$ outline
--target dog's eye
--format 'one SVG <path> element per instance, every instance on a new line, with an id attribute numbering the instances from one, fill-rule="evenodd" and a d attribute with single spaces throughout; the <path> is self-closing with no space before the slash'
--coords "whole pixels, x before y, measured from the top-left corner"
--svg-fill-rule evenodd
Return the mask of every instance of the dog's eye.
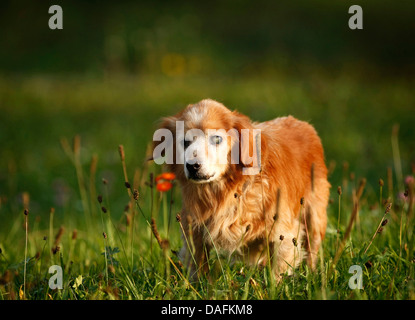
<path id="1" fill-rule="evenodd" d="M 210 138 L 210 142 L 213 144 L 219 145 L 222 141 L 223 140 L 221 136 L 215 135 L 216 136 L 211 136 Z"/>
<path id="2" fill-rule="evenodd" d="M 187 149 L 192 142 L 193 141 L 183 140 L 182 139 L 182 144 L 185 150 L 186 149 Z"/>

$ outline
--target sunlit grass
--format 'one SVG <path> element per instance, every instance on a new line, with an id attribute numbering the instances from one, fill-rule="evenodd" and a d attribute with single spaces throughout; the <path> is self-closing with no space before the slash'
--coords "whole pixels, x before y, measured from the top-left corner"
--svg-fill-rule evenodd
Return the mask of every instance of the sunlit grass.
<path id="1" fill-rule="evenodd" d="M 327 299 L 415 299 L 414 264 L 414 190 L 410 186 L 415 168 L 410 166 L 414 156 L 413 107 L 415 100 L 409 83 L 375 83 L 367 85 L 345 78 L 332 79 L 315 75 L 301 79 L 281 75 L 270 79 L 225 79 L 149 77 L 122 77 L 114 79 L 90 79 L 82 78 L 54 79 L 39 76 L 0 80 L 0 143 L 0 299 Z M 303 265 L 275 286 L 267 267 L 247 266 L 213 250 L 209 262 L 209 274 L 194 282 L 175 254 L 182 247 L 181 226 L 176 217 L 181 205 L 179 187 L 175 185 L 172 192 L 160 192 L 154 186 L 154 179 L 163 169 L 144 159 L 158 118 L 175 113 L 185 105 L 207 97 L 217 99 L 259 121 L 290 114 L 313 123 L 322 138 L 330 171 L 331 199 L 328 212 L 329 223 L 315 273 Z M 63 267 L 63 290 L 51 290 L 48 285 L 50 265 Z M 363 271 L 363 290 L 351 290 L 348 285 L 351 265 L 360 265 Z M 359 189 L 363 178 L 367 178 L 364 188 Z M 28 222 L 26 247 L 25 216 Z M 384 214 L 388 204 L 392 204 L 390 210 Z M 155 226 L 159 237 L 159 242 L 154 233 Z M 22 213 L 29 208 L 27 217 Z"/>

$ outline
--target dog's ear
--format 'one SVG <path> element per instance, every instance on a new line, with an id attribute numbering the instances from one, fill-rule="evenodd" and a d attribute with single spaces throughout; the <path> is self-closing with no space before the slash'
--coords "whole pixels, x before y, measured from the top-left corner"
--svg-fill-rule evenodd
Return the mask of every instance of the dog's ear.
<path id="1" fill-rule="evenodd" d="M 163 143 L 168 144 L 167 147 L 174 151 L 175 149 L 175 143 L 176 121 L 179 119 L 175 116 L 168 117 L 162 118 L 159 122 L 158 128 L 153 135 L 153 139 L 151 151 L 151 155 L 147 159 L 147 161 L 154 160 L 154 151 L 159 145 Z M 165 150 L 163 150 L 161 156 L 165 156 Z M 173 152 L 174 157 L 175 152 Z"/>
<path id="2" fill-rule="evenodd" d="M 239 165 L 243 167 L 247 167 L 249 168 L 254 167 L 258 168 L 260 166 L 261 150 L 261 139 L 260 130 L 254 128 L 251 121 L 248 117 L 238 113 L 234 111 L 233 118 L 234 120 L 233 124 L 233 128 L 237 130 L 239 137 Z"/>

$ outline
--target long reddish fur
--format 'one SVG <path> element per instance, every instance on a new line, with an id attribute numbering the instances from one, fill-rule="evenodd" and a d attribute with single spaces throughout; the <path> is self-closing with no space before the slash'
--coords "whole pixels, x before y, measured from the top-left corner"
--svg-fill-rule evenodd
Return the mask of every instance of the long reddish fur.
<path id="1" fill-rule="evenodd" d="M 168 165 L 170 171 L 175 173 L 181 185 L 183 206 L 181 212 L 185 241 L 180 255 L 190 264 L 194 271 L 207 270 L 207 254 L 214 244 L 216 249 L 245 256 L 250 263 L 267 263 L 270 255 L 273 269 L 277 277 L 297 266 L 305 257 L 312 268 L 315 266 L 316 258 L 321 242 L 324 238 L 327 221 L 326 209 L 328 202 L 330 185 L 328 181 L 323 149 L 320 139 L 312 126 L 291 116 L 279 118 L 261 123 L 252 122 L 249 118 L 235 111 L 232 112 L 218 102 L 208 99 L 189 106 L 174 116 L 163 119 L 161 126 L 175 132 L 175 124 L 178 119 L 185 122 L 185 130 L 193 128 L 205 129 L 236 129 L 239 133 L 243 129 L 261 129 L 261 172 L 253 176 L 241 174 L 245 163 L 229 164 L 226 172 L 219 181 L 203 184 L 195 184 L 187 180 L 184 173 L 183 164 Z M 195 111 L 205 115 L 201 121 L 194 121 L 192 115 Z M 249 155 L 254 153 L 254 138 L 250 136 Z M 189 248 L 189 236 L 194 244 L 194 252 L 190 253 L 193 247 Z M 192 263 L 194 257 L 197 265 Z"/>

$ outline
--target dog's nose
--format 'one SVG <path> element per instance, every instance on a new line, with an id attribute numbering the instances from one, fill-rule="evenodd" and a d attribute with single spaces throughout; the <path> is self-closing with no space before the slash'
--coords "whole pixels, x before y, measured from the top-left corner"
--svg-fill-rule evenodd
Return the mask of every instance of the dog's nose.
<path id="1" fill-rule="evenodd" d="M 186 163 L 186 167 L 188 171 L 191 175 L 195 173 L 199 170 L 201 166 L 198 162 L 192 164 Z"/>

